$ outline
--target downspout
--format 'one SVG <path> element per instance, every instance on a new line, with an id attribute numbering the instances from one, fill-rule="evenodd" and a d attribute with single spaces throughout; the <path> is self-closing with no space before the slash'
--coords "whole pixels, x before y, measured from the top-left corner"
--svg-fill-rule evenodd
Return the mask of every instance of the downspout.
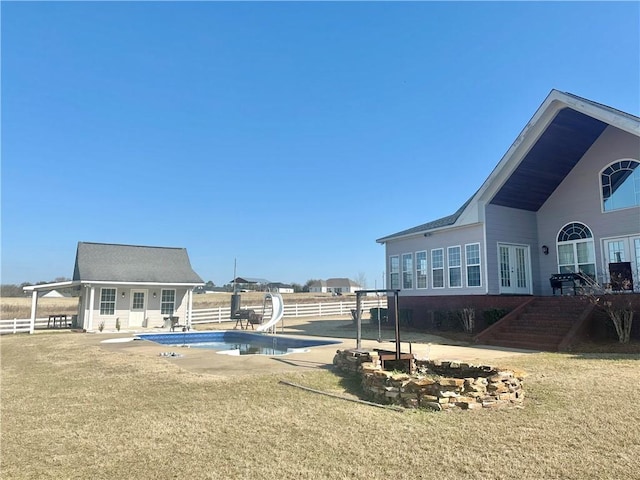
<path id="1" fill-rule="evenodd" d="M 32 292 L 32 299 L 31 312 L 29 332 L 31 334 L 33 334 L 35 329 L 35 324 L 37 308 L 38 298 L 38 293 L 35 289 Z"/>

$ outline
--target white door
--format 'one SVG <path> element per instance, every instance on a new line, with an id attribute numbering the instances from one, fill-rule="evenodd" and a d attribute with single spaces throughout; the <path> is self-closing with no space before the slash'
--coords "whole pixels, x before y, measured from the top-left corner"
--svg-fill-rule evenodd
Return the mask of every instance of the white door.
<path id="1" fill-rule="evenodd" d="M 529 247 L 519 245 L 499 244 L 499 256 L 500 294 L 531 294 L 530 281 L 530 264 Z"/>
<path id="2" fill-rule="evenodd" d="M 609 263 L 630 262 L 633 280 L 634 291 L 638 291 L 640 287 L 640 236 L 624 237 L 604 240 L 603 257 L 603 271 L 605 278 L 605 283 L 609 282 Z"/>
<path id="3" fill-rule="evenodd" d="M 141 327 L 143 326 L 146 314 L 146 290 L 131 290 L 131 303 L 129 319 L 129 327 Z"/>

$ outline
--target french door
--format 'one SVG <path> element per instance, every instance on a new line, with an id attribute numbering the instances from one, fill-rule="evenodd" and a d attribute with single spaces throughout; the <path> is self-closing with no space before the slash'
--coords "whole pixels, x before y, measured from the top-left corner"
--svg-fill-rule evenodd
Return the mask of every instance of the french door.
<path id="1" fill-rule="evenodd" d="M 499 244 L 498 247 L 499 260 L 500 294 L 531 294 L 530 265 L 530 254 L 528 246 L 507 244 Z"/>
<path id="2" fill-rule="evenodd" d="M 609 276 L 609 264 L 613 263 L 630 262 L 633 280 L 634 291 L 640 290 L 640 236 L 631 236 L 625 237 L 606 239 L 603 242 L 603 271 L 605 278 L 607 284 L 610 281 Z"/>

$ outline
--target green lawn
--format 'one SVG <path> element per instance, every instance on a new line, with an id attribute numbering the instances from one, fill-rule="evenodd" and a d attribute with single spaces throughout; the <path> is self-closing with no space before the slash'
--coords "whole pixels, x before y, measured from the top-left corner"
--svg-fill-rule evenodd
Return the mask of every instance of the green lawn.
<path id="1" fill-rule="evenodd" d="M 523 408 L 456 412 L 392 411 L 315 394 L 278 383 L 284 380 L 335 393 L 356 394 L 353 383 L 330 370 L 224 379 L 189 373 L 163 358 L 120 353 L 82 344 L 82 334 L 7 335 L 1 339 L 1 477 L 44 479 L 170 479 L 174 478 L 211 479 L 308 479 L 418 479 L 640 479 L 640 359 L 639 355 L 539 354 L 512 358 L 500 365 L 524 369 L 529 375 L 525 382 L 527 396 Z"/>

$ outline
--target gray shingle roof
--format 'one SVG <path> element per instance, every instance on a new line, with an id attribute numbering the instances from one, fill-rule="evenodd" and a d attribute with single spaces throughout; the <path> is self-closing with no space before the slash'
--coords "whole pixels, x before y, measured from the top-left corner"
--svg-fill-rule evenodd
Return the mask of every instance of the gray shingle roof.
<path id="1" fill-rule="evenodd" d="M 410 228 L 378 239 L 375 242 L 383 243 L 394 238 L 401 237 L 413 234 L 422 233 L 431 230 L 452 225 L 454 224 L 475 196 L 475 193 L 474 196 L 470 197 L 454 214 Z"/>
<path id="2" fill-rule="evenodd" d="M 156 247 L 78 242 L 73 280 L 85 282 L 90 281 L 121 282 L 144 282 L 174 284 L 199 284 L 204 283 L 191 266 L 186 249 L 182 248 Z"/>

